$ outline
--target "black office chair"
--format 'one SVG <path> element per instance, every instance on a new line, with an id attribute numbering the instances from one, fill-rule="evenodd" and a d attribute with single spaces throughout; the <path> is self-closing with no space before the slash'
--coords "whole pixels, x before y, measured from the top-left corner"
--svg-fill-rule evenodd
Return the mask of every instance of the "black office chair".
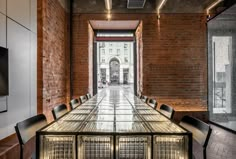
<path id="1" fill-rule="evenodd" d="M 84 96 L 80 96 L 80 98 L 79 99 L 81 104 L 85 103 L 87 100 L 87 98 L 85 94 Z"/>
<path id="2" fill-rule="evenodd" d="M 160 107 L 160 112 L 164 114 L 164 115 L 170 119 L 174 119 L 173 118 L 175 111 L 172 107 L 164 104 L 163 103 Z"/>
<path id="3" fill-rule="evenodd" d="M 78 106 L 80 105 L 80 103 L 78 99 L 72 99 L 69 104 L 70 106 L 71 111 L 72 110 Z"/>
<path id="4" fill-rule="evenodd" d="M 91 97 L 92 97 L 90 93 L 88 93 L 86 95 L 88 101 Z"/>
<path id="5" fill-rule="evenodd" d="M 206 123 L 196 118 L 188 116 L 184 116 L 181 120 L 179 124 L 186 129 L 191 132 L 192 132 L 193 136 L 193 139 L 199 144 L 203 147 L 203 158 L 205 159 L 207 158 L 206 154 L 206 150 L 208 143 L 212 130 L 210 126 Z"/>
<path id="6" fill-rule="evenodd" d="M 145 103 L 147 103 L 148 99 L 147 96 L 145 96 L 141 95 L 140 99 Z"/>
<path id="7" fill-rule="evenodd" d="M 149 99 L 147 104 L 153 108 L 154 109 L 156 109 L 158 103 L 157 102 L 155 99 Z"/>
<path id="8" fill-rule="evenodd" d="M 47 125 L 47 121 L 45 116 L 44 114 L 40 114 L 35 116 L 34 116 L 18 123 L 16 124 L 15 129 L 19 142 L 20 148 L 20 159 L 23 159 L 24 147 L 25 143 L 26 143 L 36 135 L 36 131 L 37 131 Z M 32 156 L 31 157 L 35 158 L 35 153 L 34 153 L 30 155 Z"/>
<path id="9" fill-rule="evenodd" d="M 54 119 L 55 120 L 59 118 L 64 115 L 64 114 L 68 112 L 67 108 L 65 104 L 60 104 L 62 105 L 57 106 L 52 109 L 52 112 Z"/>

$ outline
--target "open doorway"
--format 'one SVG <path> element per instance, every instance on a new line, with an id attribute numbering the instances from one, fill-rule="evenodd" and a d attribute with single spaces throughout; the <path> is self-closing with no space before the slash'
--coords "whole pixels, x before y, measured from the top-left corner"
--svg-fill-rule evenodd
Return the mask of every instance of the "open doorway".
<path id="1" fill-rule="evenodd" d="M 97 61 L 96 65 L 97 67 L 96 71 L 97 79 L 97 90 L 98 92 L 105 88 L 109 87 L 110 86 L 119 86 L 129 88 L 132 92 L 134 89 L 134 42 L 132 37 L 132 41 L 96 41 L 96 48 L 97 48 L 95 53 L 97 56 Z"/>
<path id="2" fill-rule="evenodd" d="M 138 92 L 142 92 L 142 52 L 143 48 L 142 37 L 142 21 L 136 20 L 114 20 L 110 21 L 100 20 L 92 20 L 88 22 L 90 27 L 89 36 L 91 40 L 89 43 L 89 48 L 93 50 L 91 55 L 91 50 L 89 57 L 90 61 L 89 68 L 90 74 L 89 72 L 90 79 L 89 86 L 89 90 L 95 95 L 101 90 L 108 87 L 120 87 L 131 90 L 136 96 Z"/>

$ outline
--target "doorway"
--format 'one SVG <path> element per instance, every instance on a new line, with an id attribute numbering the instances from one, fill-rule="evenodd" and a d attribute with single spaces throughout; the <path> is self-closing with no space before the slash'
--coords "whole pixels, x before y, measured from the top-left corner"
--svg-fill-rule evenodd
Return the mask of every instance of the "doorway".
<path id="1" fill-rule="evenodd" d="M 94 47 L 95 45 L 96 49 L 94 49 L 94 56 L 96 60 L 94 60 L 94 66 L 96 66 L 97 67 L 93 67 L 94 71 L 94 83 L 93 87 L 94 93 L 96 93 L 111 86 L 117 86 L 122 87 L 128 89 L 133 92 L 136 90 L 135 80 L 137 83 L 136 76 L 136 62 L 135 57 L 136 59 L 135 44 L 134 37 L 132 37 L 132 38 L 129 42 L 128 40 L 124 41 L 119 40 L 119 41 L 107 41 L 109 40 L 104 41 L 97 39 L 94 43 Z M 132 33 L 131 35 L 135 36 Z"/>
<path id="2" fill-rule="evenodd" d="M 120 84 L 120 79 L 119 81 L 120 77 L 120 63 L 118 59 L 116 58 L 112 58 L 109 63 L 110 73 L 110 84 L 112 85 L 116 85 Z"/>
<path id="3" fill-rule="evenodd" d="M 90 41 L 93 51 L 93 55 L 90 53 L 90 59 L 92 59 L 92 65 L 89 70 L 90 70 L 90 77 L 91 81 L 89 85 L 91 92 L 92 90 L 93 95 L 97 94 L 100 90 L 110 86 L 111 85 L 117 85 L 130 90 L 137 96 L 137 90 L 142 92 L 142 76 L 140 75 L 142 72 L 142 22 L 138 20 L 114 20 L 110 21 L 100 20 L 90 20 L 89 25 L 92 31 L 90 31 L 91 39 L 93 39 L 93 45 Z"/>

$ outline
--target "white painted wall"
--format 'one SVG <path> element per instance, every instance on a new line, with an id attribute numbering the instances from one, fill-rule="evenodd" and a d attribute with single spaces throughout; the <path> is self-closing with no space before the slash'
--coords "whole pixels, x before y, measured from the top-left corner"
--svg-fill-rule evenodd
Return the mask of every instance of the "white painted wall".
<path id="1" fill-rule="evenodd" d="M 15 132 L 14 127 L 16 123 L 32 116 L 37 113 L 37 100 L 36 102 L 37 94 L 37 28 L 37 0 L 0 0 L 0 46 L 8 47 L 9 51 L 9 96 L 5 97 L 0 97 L 0 110 L 8 104 L 8 111 L 4 113 L 0 113 L 0 139 L 4 138 Z"/>

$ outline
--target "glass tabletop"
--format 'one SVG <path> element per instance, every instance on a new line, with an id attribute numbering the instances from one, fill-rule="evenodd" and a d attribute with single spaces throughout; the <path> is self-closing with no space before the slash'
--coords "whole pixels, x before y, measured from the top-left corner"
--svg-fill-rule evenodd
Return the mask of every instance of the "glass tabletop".
<path id="1" fill-rule="evenodd" d="M 125 92 L 118 92 L 110 90 L 110 92 L 103 91 L 95 97 L 93 97 L 85 103 L 79 106 L 73 110 L 68 113 L 57 121 L 45 128 L 44 131 L 72 132 L 104 132 L 131 133 L 151 133 L 155 132 L 168 133 L 172 132 L 179 133 L 186 132 L 183 129 L 171 121 L 162 114 L 150 107 L 145 103 L 131 93 Z"/>

